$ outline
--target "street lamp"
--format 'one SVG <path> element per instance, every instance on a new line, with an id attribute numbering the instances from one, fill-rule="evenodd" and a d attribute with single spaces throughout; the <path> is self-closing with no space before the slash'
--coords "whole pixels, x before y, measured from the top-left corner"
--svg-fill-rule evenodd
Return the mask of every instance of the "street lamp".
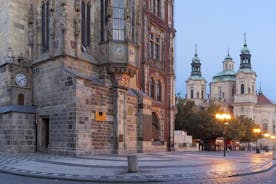
<path id="1" fill-rule="evenodd" d="M 224 148 L 224 158 L 226 155 L 226 145 L 225 130 L 225 125 L 228 125 L 229 124 L 228 121 L 231 120 L 231 115 L 226 113 L 221 113 L 223 114 L 217 113 L 215 116 L 215 118 L 219 121 L 223 123 L 223 132 Z"/>
<path id="2" fill-rule="evenodd" d="M 254 133 L 257 135 L 261 133 L 261 129 L 259 128 L 254 128 L 253 130 L 253 134 Z M 256 135 L 256 153 L 260 153 L 260 151 L 258 147 L 257 146 L 257 138 L 258 138 Z"/>

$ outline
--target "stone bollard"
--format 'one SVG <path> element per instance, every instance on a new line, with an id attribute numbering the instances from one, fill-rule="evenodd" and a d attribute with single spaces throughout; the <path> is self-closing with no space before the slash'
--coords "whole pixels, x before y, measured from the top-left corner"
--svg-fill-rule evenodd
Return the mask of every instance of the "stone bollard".
<path id="1" fill-rule="evenodd" d="M 127 156 L 128 164 L 128 172 L 138 172 L 138 166 L 137 155 L 129 155 Z"/>

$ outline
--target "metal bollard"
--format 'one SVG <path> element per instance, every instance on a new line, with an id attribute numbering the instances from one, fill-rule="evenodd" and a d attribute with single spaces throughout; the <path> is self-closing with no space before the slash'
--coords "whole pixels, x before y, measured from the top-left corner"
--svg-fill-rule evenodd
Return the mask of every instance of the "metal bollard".
<path id="1" fill-rule="evenodd" d="M 138 166 L 137 155 L 129 155 L 127 156 L 128 164 L 128 172 L 138 172 Z"/>

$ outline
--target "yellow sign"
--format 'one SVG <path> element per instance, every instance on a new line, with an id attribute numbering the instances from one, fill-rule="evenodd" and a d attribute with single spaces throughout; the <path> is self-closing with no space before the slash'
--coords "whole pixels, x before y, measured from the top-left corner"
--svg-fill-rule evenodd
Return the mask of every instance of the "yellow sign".
<path id="1" fill-rule="evenodd" d="M 98 112 L 98 110 L 95 114 L 95 120 L 98 121 L 106 121 L 106 112 Z"/>

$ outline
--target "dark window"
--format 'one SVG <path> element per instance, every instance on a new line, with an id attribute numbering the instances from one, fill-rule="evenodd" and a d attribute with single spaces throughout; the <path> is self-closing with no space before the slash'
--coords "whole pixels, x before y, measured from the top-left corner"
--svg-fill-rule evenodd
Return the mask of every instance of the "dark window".
<path id="1" fill-rule="evenodd" d="M 204 99 L 204 91 L 202 89 L 201 94 L 201 98 Z"/>
<path id="2" fill-rule="evenodd" d="M 83 0 L 81 4 L 81 38 L 82 50 L 85 51 L 85 48 L 90 47 L 90 18 L 91 6 L 90 2 L 87 3 Z"/>
<path id="3" fill-rule="evenodd" d="M 150 95 L 153 99 L 155 97 L 154 93 L 155 95 L 155 88 L 154 90 L 155 87 L 154 80 L 152 77 L 150 80 Z"/>
<path id="4" fill-rule="evenodd" d="M 125 36 L 124 35 L 125 22 L 124 21 L 124 0 L 114 0 L 113 3 L 113 40 L 116 40 L 123 41 Z"/>
<path id="5" fill-rule="evenodd" d="M 275 136 L 275 125 L 273 125 L 273 133 Z"/>
<path id="6" fill-rule="evenodd" d="M 161 44 L 160 37 L 159 35 L 155 35 L 152 33 L 150 33 L 149 36 L 149 58 L 156 59 L 154 60 L 160 61 L 161 58 L 160 55 Z"/>
<path id="7" fill-rule="evenodd" d="M 194 96 L 193 92 L 194 92 L 192 88 L 191 93 L 191 98 L 192 100 Z"/>
<path id="8" fill-rule="evenodd" d="M 20 93 L 19 95 L 18 93 L 18 105 L 24 105 L 24 95 Z"/>
<path id="9" fill-rule="evenodd" d="M 160 101 L 162 100 L 162 87 L 160 79 L 157 83 L 157 90 L 156 88 L 157 96 L 157 100 Z"/>
<path id="10" fill-rule="evenodd" d="M 234 96 L 235 92 L 235 88 L 233 86 L 232 88 L 232 96 Z"/>
<path id="11" fill-rule="evenodd" d="M 197 98 L 199 98 L 199 92 L 197 92 Z"/>
<path id="12" fill-rule="evenodd" d="M 152 141 L 160 141 L 161 133 L 161 129 L 159 121 L 157 116 L 156 113 L 153 112 L 152 115 Z"/>
<path id="13" fill-rule="evenodd" d="M 157 10 L 156 14 L 157 16 L 161 17 L 161 0 L 157 0 Z"/>
<path id="14" fill-rule="evenodd" d="M 151 0 L 151 10 L 154 15 L 161 17 L 161 0 Z"/>
<path id="15" fill-rule="evenodd" d="M 49 14 L 49 1 L 44 1 L 42 2 L 41 11 L 41 19 L 42 29 L 41 34 L 42 32 L 41 39 L 42 43 L 41 48 L 42 46 L 41 51 L 42 53 L 46 52 L 49 48 L 49 21 L 50 23 Z"/>
<path id="16" fill-rule="evenodd" d="M 71 77 L 67 77 L 66 81 L 65 82 L 65 86 L 72 86 L 73 85 L 73 81 Z"/>
<path id="17" fill-rule="evenodd" d="M 241 94 L 244 94 L 244 84 L 241 84 Z"/>
<path id="18" fill-rule="evenodd" d="M 106 26 L 107 28 L 108 19 L 107 14 L 108 0 L 101 0 L 101 40 L 103 41 L 107 40 L 106 31 L 107 33 Z"/>
<path id="19" fill-rule="evenodd" d="M 153 58 L 154 54 L 154 36 L 151 32 L 149 35 L 149 58 Z"/>

